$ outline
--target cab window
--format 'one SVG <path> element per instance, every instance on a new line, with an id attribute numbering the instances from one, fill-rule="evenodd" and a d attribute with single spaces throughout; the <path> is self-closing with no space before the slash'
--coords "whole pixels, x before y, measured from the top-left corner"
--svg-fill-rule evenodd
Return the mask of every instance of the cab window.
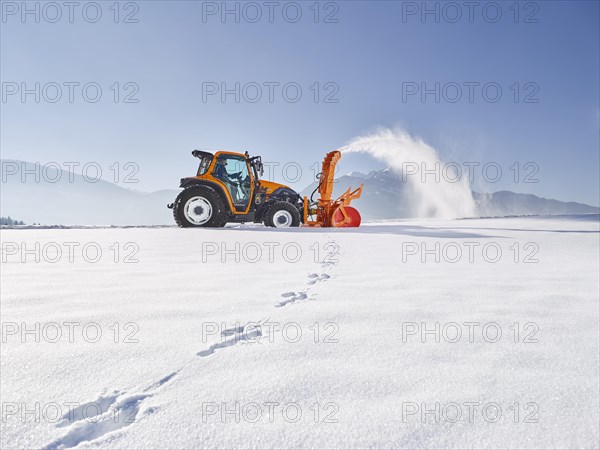
<path id="1" fill-rule="evenodd" d="M 213 176 L 225 184 L 230 196 L 232 202 L 237 211 L 244 211 L 247 207 L 252 195 L 252 191 L 251 180 L 246 159 L 244 157 L 233 155 L 220 155 L 217 159 L 213 172 Z"/>
<path id="2" fill-rule="evenodd" d="M 212 161 L 212 156 L 202 156 L 197 173 L 197 176 L 201 176 L 205 174 L 207 171 Z"/>

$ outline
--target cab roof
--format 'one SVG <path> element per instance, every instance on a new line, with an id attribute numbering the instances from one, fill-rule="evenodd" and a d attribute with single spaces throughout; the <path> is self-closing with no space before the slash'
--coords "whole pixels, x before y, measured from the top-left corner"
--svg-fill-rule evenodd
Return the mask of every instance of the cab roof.
<path id="1" fill-rule="evenodd" d="M 243 153 L 224 150 L 220 150 L 213 152 L 206 151 L 202 150 L 193 150 L 192 153 L 193 156 L 199 158 L 206 157 L 204 156 L 212 157 L 218 154 L 229 154 L 247 158 L 249 157 L 248 152 Z"/>

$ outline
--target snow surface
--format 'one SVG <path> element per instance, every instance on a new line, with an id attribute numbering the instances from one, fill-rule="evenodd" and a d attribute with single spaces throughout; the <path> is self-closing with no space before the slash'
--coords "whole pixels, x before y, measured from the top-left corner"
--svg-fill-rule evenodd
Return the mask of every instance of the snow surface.
<path id="1" fill-rule="evenodd" d="M 1 312 L 3 325 L 1 358 L 2 448 L 599 448 L 599 216 L 587 216 L 388 222 L 344 230 L 318 229 L 277 230 L 239 225 L 220 230 L 164 228 L 134 229 L 72 229 L 2 230 Z M 472 343 L 465 334 L 458 342 L 406 334 L 412 323 L 432 328 L 438 324 L 477 322 Z M 65 256 L 53 264 L 50 242 L 98 243 L 104 252 L 98 263 L 86 262 L 76 250 L 74 263 Z M 402 250 L 425 243 L 429 248 L 477 245 L 472 263 L 465 254 L 456 263 L 408 254 Z M 14 243 L 35 249 L 36 241 L 47 253 L 39 263 L 13 255 Z M 82 339 L 81 326 L 97 322 L 103 335 L 96 344 Z M 497 263 L 485 261 L 480 250 L 484 244 L 499 245 L 503 254 Z M 482 338 L 482 325 L 496 322 L 503 333 L 498 343 Z M 445 414 L 409 414 L 415 405 L 435 410 L 436 402 Z M 49 322 L 57 322 L 64 335 L 54 344 Z M 33 330 L 37 321 L 47 334 L 22 335 L 23 325 Z M 69 343 L 64 322 L 80 323 Z M 234 253 L 212 254 L 224 242 Z M 137 247 L 136 263 L 122 262 Z M 263 255 L 256 263 L 251 249 L 262 248 Z M 214 324 L 219 324 L 217 334 L 202 335 Z M 109 246 L 119 243 L 118 263 Z M 471 420 L 467 402 L 477 403 Z M 239 262 L 234 261 L 236 242 L 241 250 Z M 297 262 L 290 261 L 299 247 L 302 252 Z M 282 247 L 287 244 L 289 260 L 283 257 Z M 114 343 L 114 323 L 121 332 Z M 39 406 L 41 413 L 22 414 Z M 51 415 L 53 405 L 59 405 L 59 414 Z M 500 408 L 502 415 L 498 421 L 493 408 Z M 236 403 L 242 412 L 236 421 Z M 294 343 L 298 328 L 303 335 Z M 521 333 L 515 338 L 514 322 Z M 270 261 L 268 247 L 275 248 Z"/>

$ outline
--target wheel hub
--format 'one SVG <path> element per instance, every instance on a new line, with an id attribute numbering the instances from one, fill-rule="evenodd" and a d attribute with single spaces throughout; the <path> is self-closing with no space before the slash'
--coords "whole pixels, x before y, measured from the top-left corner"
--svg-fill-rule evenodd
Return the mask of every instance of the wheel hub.
<path id="1" fill-rule="evenodd" d="M 284 210 L 280 210 L 275 213 L 273 217 L 273 223 L 277 228 L 289 227 L 291 226 L 293 221 L 292 216 L 290 212 Z"/>
<path id="2" fill-rule="evenodd" d="M 211 219 L 212 215 L 212 206 L 210 202 L 205 198 L 200 196 L 196 196 L 189 199 L 186 203 L 184 207 L 184 213 L 187 220 L 191 223 L 198 225 L 202 225 L 206 223 Z"/>

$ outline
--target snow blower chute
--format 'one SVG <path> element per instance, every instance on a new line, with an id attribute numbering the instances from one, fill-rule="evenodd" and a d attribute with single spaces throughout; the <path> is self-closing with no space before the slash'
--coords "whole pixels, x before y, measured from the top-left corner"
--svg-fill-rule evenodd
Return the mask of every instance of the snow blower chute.
<path id="1" fill-rule="evenodd" d="M 318 175 L 319 183 L 313 194 L 318 190 L 320 197 L 318 201 L 312 201 L 312 194 L 310 200 L 304 196 L 303 205 L 303 218 L 304 226 L 313 227 L 360 227 L 361 219 L 360 213 L 354 208 L 349 206 L 351 201 L 360 197 L 362 192 L 363 185 L 352 191 L 349 187 L 337 200 L 331 200 L 335 173 L 335 169 L 337 162 L 341 157 L 341 152 L 336 150 L 328 153 L 323 161 L 321 173 Z M 309 216 L 316 216 L 316 220 L 309 220 Z"/>

